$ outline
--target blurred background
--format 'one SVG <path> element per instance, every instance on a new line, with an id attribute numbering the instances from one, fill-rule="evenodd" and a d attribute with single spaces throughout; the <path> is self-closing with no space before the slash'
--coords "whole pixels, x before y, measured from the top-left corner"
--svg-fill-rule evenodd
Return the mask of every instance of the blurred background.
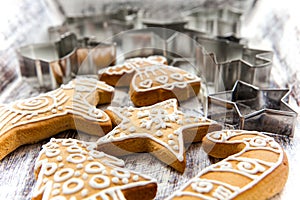
<path id="1" fill-rule="evenodd" d="M 66 32 L 75 32 L 78 38 L 92 36 L 98 41 L 110 42 L 110 38 L 123 31 L 154 25 L 160 22 L 160 26 L 171 24 L 181 27 L 179 22 L 184 22 L 184 27 L 202 34 L 226 37 L 231 36 L 244 39 L 249 47 L 266 49 L 274 52 L 272 69 L 271 74 L 275 77 L 273 81 L 280 87 L 290 87 L 298 105 L 300 92 L 299 79 L 299 48 L 300 24 L 297 20 L 299 13 L 294 1 L 290 0 L 284 1 L 257 0 L 166 0 L 162 2 L 158 0 L 117 0 L 113 1 L 107 0 L 38 0 L 34 1 L 26 0 L 12 0 L 1 4 L 0 10 L 0 92 L 4 92 L 7 87 L 18 78 L 22 77 L 17 57 L 16 50 L 22 46 L 31 44 L 56 41 Z"/>

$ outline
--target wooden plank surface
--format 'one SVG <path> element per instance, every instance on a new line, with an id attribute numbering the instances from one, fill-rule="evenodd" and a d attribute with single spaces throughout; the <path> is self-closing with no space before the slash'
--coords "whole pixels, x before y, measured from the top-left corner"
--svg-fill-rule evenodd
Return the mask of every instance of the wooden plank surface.
<path id="1" fill-rule="evenodd" d="M 161 200 L 171 194 L 174 190 L 178 189 L 186 182 L 204 168 L 209 165 L 216 162 L 218 160 L 208 157 L 204 152 L 200 143 L 191 145 L 187 152 L 187 167 L 184 174 L 180 174 L 174 170 L 158 161 L 150 155 L 145 153 L 123 157 L 127 168 L 144 173 L 157 179 L 158 183 L 158 191 L 156 199 Z M 293 87 L 293 101 L 299 104 L 300 89 L 299 78 L 299 67 L 296 67 L 294 60 L 295 58 L 294 54 L 291 56 L 285 54 L 285 50 L 289 48 L 299 52 L 299 45 L 295 46 L 290 42 L 288 47 L 278 43 L 280 35 L 276 34 L 276 28 L 279 29 L 277 25 L 290 18 L 281 18 L 276 15 L 268 15 L 270 18 L 262 18 L 272 11 L 263 10 L 269 7 L 262 3 L 261 8 L 256 11 L 260 17 L 259 18 L 253 17 L 251 26 L 259 27 L 254 34 L 257 41 L 256 45 L 263 40 L 271 42 L 271 46 L 275 52 L 275 65 L 272 74 L 272 79 L 277 81 L 278 85 L 287 85 L 285 79 L 289 80 Z M 2 160 L 0 163 L 0 199 L 30 199 L 32 195 L 32 190 L 35 184 L 33 172 L 34 163 L 42 145 L 50 140 L 45 140 L 36 144 L 22 146 Z M 295 132 L 295 136 L 293 139 L 281 138 L 278 139 L 286 151 L 288 156 L 290 168 L 289 179 L 283 191 L 272 199 L 274 200 L 282 200 L 293 199 L 298 193 L 298 189 L 300 182 L 300 172 L 299 168 L 300 158 L 300 135 L 299 116 Z M 7 103 L 14 100 L 34 96 L 45 91 L 34 88 L 22 80 L 11 86 L 11 88 L 0 102 Z M 91 141 L 96 141 L 97 137 L 93 137 L 83 134 L 79 134 L 74 131 L 67 131 L 54 136 L 58 138 L 76 138 Z M 263 20 L 261 19 L 269 20 L 269 22 L 257 23 L 253 25 L 253 21 Z M 125 99 L 123 91 L 122 95 L 115 98 Z M 285 39 L 291 39 L 291 37 L 285 36 Z M 274 31 L 268 31 L 269 28 Z M 253 36 L 249 31 L 249 35 Z"/>

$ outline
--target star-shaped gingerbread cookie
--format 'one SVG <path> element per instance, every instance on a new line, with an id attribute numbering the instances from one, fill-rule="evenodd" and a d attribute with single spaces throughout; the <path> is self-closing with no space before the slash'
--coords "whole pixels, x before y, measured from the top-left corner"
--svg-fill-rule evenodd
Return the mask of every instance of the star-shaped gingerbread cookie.
<path id="1" fill-rule="evenodd" d="M 45 145 L 39 155 L 34 168 L 35 174 L 37 181 L 33 194 L 33 200 L 44 199 L 42 200 L 59 199 L 68 199 L 72 200 L 79 199 L 88 199 L 92 200 L 100 199 L 104 200 L 109 199 L 144 199 L 149 200 L 155 197 L 157 189 L 157 184 L 155 180 L 147 176 L 123 168 L 124 164 L 122 160 L 116 158 L 99 151 L 95 150 L 96 144 L 92 142 L 86 142 L 73 139 L 53 139 Z"/>
<path id="2" fill-rule="evenodd" d="M 190 116 L 178 110 L 176 99 L 170 99 L 151 106 L 138 108 L 128 107 L 121 108 L 117 107 L 109 107 L 107 111 L 106 111 L 111 118 L 113 124 L 117 126 L 106 135 L 102 137 L 97 141 L 98 145 L 98 150 L 104 151 L 116 156 L 120 156 L 130 154 L 137 152 L 149 152 L 163 162 L 172 167 L 180 172 L 184 172 L 186 164 L 185 153 L 185 144 L 201 141 L 206 134 L 211 131 L 220 130 L 221 126 L 211 120 L 202 117 Z"/>
<path id="3" fill-rule="evenodd" d="M 96 108 L 96 105 L 108 103 L 111 101 L 114 90 L 114 88 L 102 82 L 88 78 L 77 78 L 65 85 L 53 91 L 34 97 L 28 99 L 20 100 L 8 104 L 0 105 L 0 161 L 8 154 L 20 146 L 29 143 L 33 143 L 52 136 L 62 131 L 70 129 L 74 129 L 94 135 L 102 135 L 108 132 L 112 129 L 111 121 L 108 115 L 101 110 Z"/>

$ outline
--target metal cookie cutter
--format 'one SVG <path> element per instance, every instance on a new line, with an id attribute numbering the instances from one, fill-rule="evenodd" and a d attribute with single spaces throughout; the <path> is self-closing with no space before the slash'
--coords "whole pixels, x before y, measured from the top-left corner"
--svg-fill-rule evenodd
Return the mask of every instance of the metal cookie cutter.
<path id="1" fill-rule="evenodd" d="M 53 26 L 48 29 L 49 37 L 51 41 L 55 41 L 57 39 L 63 34 L 67 32 L 71 32 L 75 33 L 78 38 L 89 37 L 94 37 L 97 41 L 101 41 L 110 43 L 114 36 L 120 32 L 132 29 L 139 25 L 138 15 L 140 11 L 138 10 L 136 6 L 126 3 L 109 3 L 104 3 L 98 10 L 98 12 L 85 13 L 85 12 L 75 15 L 69 15 L 64 9 L 62 5 L 60 7 L 65 18 L 63 24 L 58 26 Z M 83 7 L 87 5 L 84 3 Z M 102 11 L 100 13 L 99 9 Z"/>
<path id="2" fill-rule="evenodd" d="M 198 7 L 194 9 L 184 12 L 183 15 L 188 22 L 186 27 L 190 29 L 197 30 L 206 33 L 207 35 L 222 36 L 226 36 L 231 35 L 238 36 L 240 35 L 241 17 L 243 13 L 242 10 L 232 7 L 226 6 L 223 8 L 208 8 Z"/>
<path id="3" fill-rule="evenodd" d="M 115 44 L 102 44 L 94 41 L 90 38 L 86 38 L 79 40 L 76 37 L 74 33 L 68 33 L 63 35 L 60 40 L 54 43 L 47 43 L 33 44 L 21 47 L 17 51 L 20 67 L 21 75 L 34 84 L 38 83 L 38 87 L 49 89 L 55 89 L 60 85 L 68 82 L 80 72 L 80 74 L 95 74 L 100 68 L 114 63 L 116 56 L 116 49 Z"/>
<path id="4" fill-rule="evenodd" d="M 294 133 L 294 130 L 297 118 L 297 112 L 290 107 L 288 103 L 290 90 L 285 88 L 281 89 L 271 88 L 273 89 L 260 89 L 257 87 L 241 81 L 237 81 L 231 91 L 225 91 L 209 95 L 208 98 L 208 105 L 207 116 L 219 122 L 223 122 L 226 126 L 232 129 L 237 129 L 254 130 L 273 133 L 284 136 L 293 137 Z"/>
<path id="5" fill-rule="evenodd" d="M 193 41 L 193 36 L 200 33 L 195 31 L 191 31 L 183 28 L 181 23 L 179 26 L 177 22 L 173 23 L 163 24 L 163 27 L 147 27 L 149 28 L 131 30 L 118 35 L 118 36 L 117 43 L 125 59 L 133 57 L 146 57 L 152 55 L 162 55 L 167 57 L 169 64 L 173 66 L 181 67 L 190 72 L 199 75 L 196 71 L 197 71 L 195 64 L 195 55 L 196 43 L 194 39 Z M 169 29 L 169 25 L 173 27 L 173 29 Z M 118 54 L 118 58 L 121 56 Z"/>
<path id="6" fill-rule="evenodd" d="M 231 89 L 237 80 L 243 81 L 262 87 L 267 87 L 269 84 L 269 80 L 272 64 L 273 52 L 269 51 L 247 48 L 242 44 L 222 39 L 211 38 L 198 36 L 195 40 L 200 44 L 197 48 L 196 53 L 196 60 L 197 66 L 199 66 L 208 84 L 213 86 L 215 92 L 227 90 Z"/>

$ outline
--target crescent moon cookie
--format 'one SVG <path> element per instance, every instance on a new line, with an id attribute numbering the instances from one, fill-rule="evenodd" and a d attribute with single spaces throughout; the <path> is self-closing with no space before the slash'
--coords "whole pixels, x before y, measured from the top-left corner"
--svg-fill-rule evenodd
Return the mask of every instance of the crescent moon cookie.
<path id="1" fill-rule="evenodd" d="M 161 65 L 166 64 L 167 64 L 167 60 L 165 57 L 156 55 L 157 56 L 151 56 L 144 58 L 139 57 L 126 60 L 124 64 L 121 64 L 110 67 L 107 68 L 99 71 L 98 74 L 99 80 L 103 81 L 112 86 L 118 86 L 120 87 L 129 86 L 133 76 L 137 69 L 140 68 L 146 67 L 150 65 L 161 64 Z"/>
<path id="2" fill-rule="evenodd" d="M 209 133 L 203 140 L 202 146 L 209 155 L 219 158 L 226 158 L 221 161 L 206 168 L 179 190 L 167 199 L 242 199 L 251 199 L 262 200 L 270 198 L 282 190 L 287 180 L 289 167 L 287 157 L 282 148 L 273 138 L 258 132 L 253 131 L 235 130 L 225 130 Z"/>
<path id="3" fill-rule="evenodd" d="M 123 161 L 99 151 L 95 150 L 96 144 L 91 142 L 86 142 L 73 139 L 51 139 L 51 141 L 44 146 L 39 155 L 34 168 L 35 176 L 37 180 L 36 185 L 33 191 L 33 200 L 68 200 L 85 199 L 94 200 L 98 199 L 106 200 L 110 199 L 115 200 L 125 199 L 129 200 L 142 199 L 149 200 L 154 198 L 156 194 L 157 188 L 156 180 L 144 175 L 125 169 Z"/>
<path id="4" fill-rule="evenodd" d="M 76 129 L 94 135 L 102 135 L 110 131 L 112 128 L 111 120 L 107 114 L 101 110 L 96 108 L 95 105 L 108 103 L 111 101 L 114 90 L 114 88 L 104 83 L 93 79 L 82 78 L 75 79 L 67 84 L 53 91 L 32 98 L 21 100 L 0 106 L 0 160 L 17 148 L 22 145 L 36 142 L 52 136 L 62 131 L 70 129 Z"/>
<path id="5" fill-rule="evenodd" d="M 193 74 L 187 72 L 181 69 L 170 66 L 166 66 L 155 65 L 145 68 L 140 68 L 135 74 L 132 79 L 129 93 L 132 101 L 135 106 L 146 106 L 154 104 L 171 98 L 175 98 L 179 101 L 183 101 L 195 96 L 199 93 L 201 85 L 201 79 Z"/>
<path id="6" fill-rule="evenodd" d="M 190 116 L 182 112 L 177 109 L 177 99 L 170 99 L 151 106 L 138 108 L 128 107 L 121 108 L 117 107 L 109 107 L 107 111 L 106 111 L 111 118 L 113 123 L 116 127 L 106 135 L 102 137 L 97 141 L 98 145 L 98 150 L 106 152 L 116 156 L 121 156 L 138 152 L 148 152 L 155 156 L 155 157 L 178 171 L 183 173 L 186 165 L 185 150 L 184 144 L 201 141 L 202 139 L 209 131 L 220 130 L 221 126 L 209 119 L 202 117 Z"/>

